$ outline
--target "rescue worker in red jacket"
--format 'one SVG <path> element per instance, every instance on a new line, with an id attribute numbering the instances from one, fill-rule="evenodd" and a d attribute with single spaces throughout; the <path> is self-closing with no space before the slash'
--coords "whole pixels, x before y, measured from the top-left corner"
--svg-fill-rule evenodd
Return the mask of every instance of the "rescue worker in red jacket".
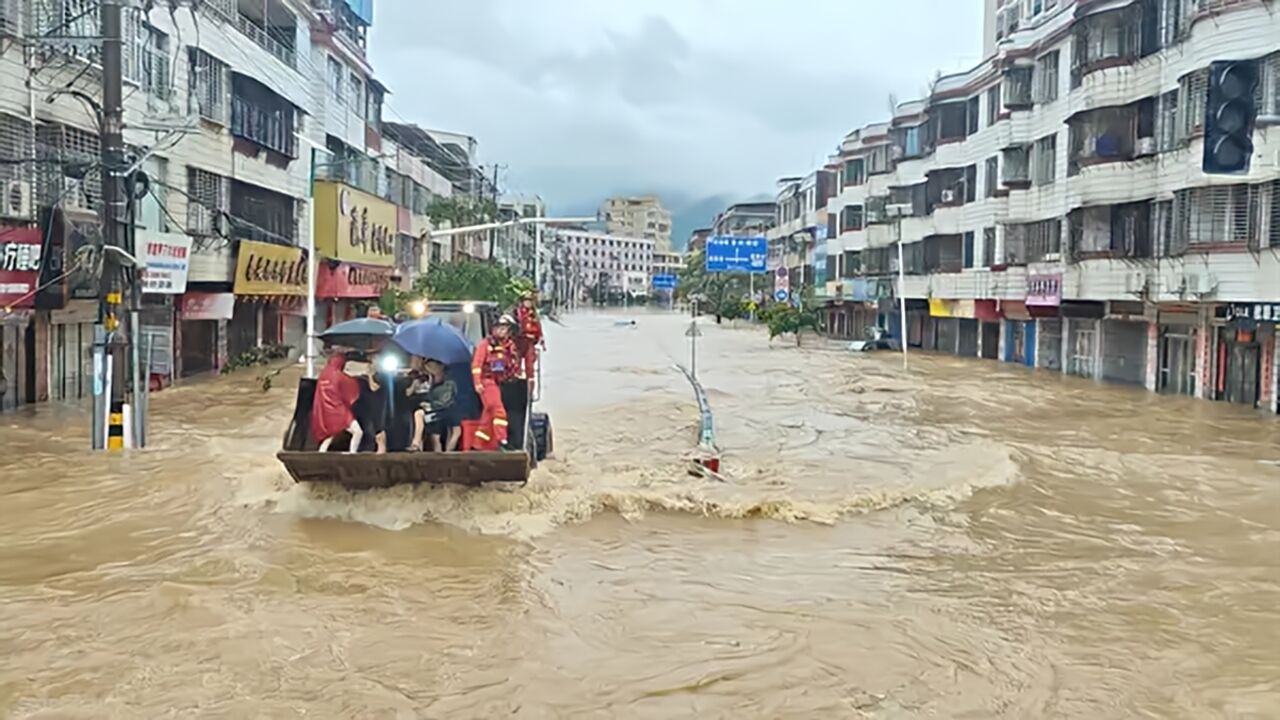
<path id="1" fill-rule="evenodd" d="M 476 391 L 482 403 L 482 414 L 475 435 L 479 449 L 505 449 L 508 437 L 508 417 L 501 395 L 500 387 L 502 383 L 518 376 L 520 360 L 511 335 L 515 320 L 509 315 L 503 315 L 487 337 L 476 346 L 472 362 L 472 373 Z"/>
<path id="2" fill-rule="evenodd" d="M 531 384 L 536 379 L 536 362 L 539 348 L 545 349 L 545 343 L 542 326 L 537 308 L 537 296 L 535 291 L 530 290 L 523 294 L 520 305 L 516 308 L 516 318 L 519 332 L 516 338 L 516 345 L 521 357 L 525 374 Z"/>

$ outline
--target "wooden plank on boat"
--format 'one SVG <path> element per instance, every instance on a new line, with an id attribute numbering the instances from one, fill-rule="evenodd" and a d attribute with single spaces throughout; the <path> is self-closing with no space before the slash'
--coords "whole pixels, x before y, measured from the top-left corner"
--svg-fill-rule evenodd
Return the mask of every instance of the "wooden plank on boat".
<path id="1" fill-rule="evenodd" d="M 370 489 L 417 483 L 477 485 L 489 482 L 527 482 L 530 471 L 529 457 L 525 452 L 466 452 L 450 453 L 416 452 L 379 454 L 369 453 L 305 452 L 281 451 L 276 455 L 296 482 L 335 483 L 351 489 Z"/>

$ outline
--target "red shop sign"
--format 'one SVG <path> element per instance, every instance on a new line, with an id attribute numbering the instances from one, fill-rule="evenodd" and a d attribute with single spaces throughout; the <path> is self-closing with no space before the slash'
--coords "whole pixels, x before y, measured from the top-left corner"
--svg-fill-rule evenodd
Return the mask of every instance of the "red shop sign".
<path id="1" fill-rule="evenodd" d="M 0 310 L 8 308 L 32 308 L 35 304 L 35 293 L 38 283 L 42 245 L 42 234 L 38 228 L 20 228 L 11 230 L 0 230 Z"/>
<path id="2" fill-rule="evenodd" d="M 360 265 L 352 263 L 341 263 L 321 262 L 317 278 L 317 296 L 325 298 L 375 298 L 380 296 L 385 288 L 389 285 L 392 274 L 392 268 Z"/>

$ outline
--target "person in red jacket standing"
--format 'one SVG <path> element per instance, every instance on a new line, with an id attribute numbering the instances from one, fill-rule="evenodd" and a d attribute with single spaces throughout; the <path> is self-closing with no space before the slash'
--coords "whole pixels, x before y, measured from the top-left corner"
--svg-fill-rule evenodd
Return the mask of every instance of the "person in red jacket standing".
<path id="1" fill-rule="evenodd" d="M 345 373 L 346 357 L 344 352 L 338 351 L 333 353 L 318 376 L 310 419 L 310 429 L 312 436 L 319 445 L 319 452 L 326 452 L 335 438 L 344 432 L 351 433 L 351 442 L 348 452 L 353 453 L 358 451 L 364 433 L 355 416 L 353 407 L 360 396 L 359 380 Z"/>
<path id="2" fill-rule="evenodd" d="M 545 349 L 545 340 L 536 302 L 537 296 L 535 291 L 530 290 L 523 294 L 520 305 L 516 309 L 516 319 L 519 331 L 516 341 L 517 349 L 520 354 L 525 374 L 530 383 L 531 387 L 536 378 L 536 364 L 539 347 Z"/>
<path id="3" fill-rule="evenodd" d="M 517 376 L 519 359 L 511 334 L 515 321 L 510 315 L 503 315 L 487 337 L 476 346 L 472 362 L 472 373 L 476 391 L 482 403 L 482 414 L 475 435 L 479 449 L 505 449 L 508 437 L 508 416 L 501 396 L 500 385 Z"/>

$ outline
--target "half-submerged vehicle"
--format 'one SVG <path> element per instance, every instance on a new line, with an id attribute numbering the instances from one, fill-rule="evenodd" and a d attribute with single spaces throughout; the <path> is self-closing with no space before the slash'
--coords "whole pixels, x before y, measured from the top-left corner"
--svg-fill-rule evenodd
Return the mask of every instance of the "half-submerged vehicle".
<path id="1" fill-rule="evenodd" d="M 848 344 L 847 349 L 852 352 L 863 352 L 894 349 L 894 345 L 891 337 L 885 329 L 880 327 L 868 327 L 865 332 L 865 339 L 853 341 Z"/>
<path id="2" fill-rule="evenodd" d="M 508 382 L 501 390 L 510 423 L 509 446 L 515 449 L 503 451 L 410 452 L 413 407 L 405 398 L 406 378 L 397 376 L 388 389 L 392 419 L 387 428 L 387 453 L 379 454 L 371 450 L 348 454 L 340 439 L 325 453 L 318 452 L 309 428 L 316 383 L 315 378 L 300 379 L 293 415 L 277 457 L 297 483 L 333 483 L 352 489 L 375 489 L 407 484 L 450 484 L 478 486 L 488 483 L 526 484 L 533 468 L 554 450 L 550 419 L 546 414 L 532 411 L 536 398 L 529 391 L 529 382 Z M 436 317 L 458 329 L 472 346 L 484 339 L 501 314 L 496 302 L 438 302 L 429 304 L 427 317 Z M 457 386 L 457 399 L 464 421 L 464 440 L 469 433 L 468 424 L 480 416 L 480 402 L 473 389 L 469 364 L 448 365 L 447 372 Z M 381 358 L 398 358 L 400 368 L 408 365 L 408 356 L 391 343 L 381 350 Z"/>

